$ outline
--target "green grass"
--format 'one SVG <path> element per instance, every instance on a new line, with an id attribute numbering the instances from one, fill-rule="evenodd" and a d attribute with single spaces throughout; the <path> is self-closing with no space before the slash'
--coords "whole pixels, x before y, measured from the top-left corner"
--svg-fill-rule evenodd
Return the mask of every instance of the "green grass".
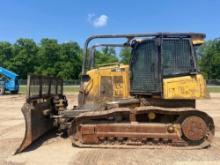
<path id="1" fill-rule="evenodd" d="M 67 94 L 77 92 L 79 91 L 79 86 L 64 86 L 64 94 L 69 93 Z M 26 85 L 20 85 L 19 93 L 24 94 L 26 94 Z"/>
<path id="2" fill-rule="evenodd" d="M 79 90 L 79 86 L 64 86 L 64 94 L 68 94 L 72 93 L 80 91 Z M 208 86 L 208 91 L 214 93 L 220 93 L 220 86 Z M 21 84 L 19 93 L 24 94 L 26 93 L 26 86 L 24 85 L 22 85 Z"/>
<path id="3" fill-rule="evenodd" d="M 214 93 L 220 93 L 220 86 L 208 86 L 208 91 Z"/>
<path id="4" fill-rule="evenodd" d="M 26 93 L 26 85 L 20 85 L 19 88 L 19 93 L 24 94 Z"/>
<path id="5" fill-rule="evenodd" d="M 79 86 L 64 86 L 64 94 L 67 93 L 72 93 L 80 91 L 79 90 Z"/>

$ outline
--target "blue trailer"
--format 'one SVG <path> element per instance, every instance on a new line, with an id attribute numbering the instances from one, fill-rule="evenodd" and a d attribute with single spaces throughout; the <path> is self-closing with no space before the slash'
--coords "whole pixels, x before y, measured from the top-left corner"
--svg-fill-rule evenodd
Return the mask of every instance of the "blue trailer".
<path id="1" fill-rule="evenodd" d="M 18 79 L 19 76 L 17 74 L 2 67 L 0 67 L 0 95 L 2 95 L 6 92 L 9 92 L 13 94 L 17 94 L 19 90 L 19 86 Z"/>

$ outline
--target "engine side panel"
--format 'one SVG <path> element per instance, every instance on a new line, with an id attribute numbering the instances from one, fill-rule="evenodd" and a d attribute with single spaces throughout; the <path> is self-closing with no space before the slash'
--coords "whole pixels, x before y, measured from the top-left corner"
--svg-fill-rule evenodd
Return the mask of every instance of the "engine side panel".
<path id="1" fill-rule="evenodd" d="M 106 101 L 110 101 L 115 99 L 116 98 L 128 98 L 129 96 L 129 75 L 128 77 L 129 72 L 128 65 L 122 65 L 118 66 L 102 67 L 96 69 L 92 69 L 86 73 L 91 77 L 89 81 L 83 84 L 83 90 L 86 94 L 86 101 L 90 101 L 95 102 L 100 101 L 98 102 Z"/>
<path id="2" fill-rule="evenodd" d="M 204 78 L 201 74 L 197 74 L 197 75 L 186 76 L 171 78 L 167 78 L 163 79 L 163 98 L 166 99 L 195 99 L 208 97 L 208 96 L 205 79 Z"/>

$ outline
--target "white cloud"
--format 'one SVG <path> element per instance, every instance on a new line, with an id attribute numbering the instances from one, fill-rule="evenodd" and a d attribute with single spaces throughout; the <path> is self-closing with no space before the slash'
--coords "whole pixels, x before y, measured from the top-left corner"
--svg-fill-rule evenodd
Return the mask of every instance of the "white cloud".
<path id="1" fill-rule="evenodd" d="M 93 23 L 94 26 L 97 27 L 102 27 L 107 25 L 108 20 L 108 16 L 106 15 L 101 15 L 101 16 L 95 19 Z"/>
<path id="2" fill-rule="evenodd" d="M 90 23 L 95 27 L 97 28 L 106 26 L 108 22 L 108 16 L 104 14 L 103 14 L 98 17 L 95 16 L 95 14 L 89 14 L 88 17 L 89 24 Z"/>

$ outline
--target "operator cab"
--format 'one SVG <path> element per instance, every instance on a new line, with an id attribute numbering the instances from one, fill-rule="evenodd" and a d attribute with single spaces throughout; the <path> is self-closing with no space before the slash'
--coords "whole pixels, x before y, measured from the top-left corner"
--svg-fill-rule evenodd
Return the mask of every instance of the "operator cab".
<path id="1" fill-rule="evenodd" d="M 140 41 L 134 40 L 131 42 L 132 52 L 131 51 L 130 69 L 131 73 L 130 78 L 130 83 L 131 87 L 130 91 L 131 95 L 150 95 L 148 96 L 157 95 L 162 95 L 162 83 L 164 78 L 179 77 L 181 76 L 194 75 L 198 73 L 198 70 L 196 64 L 195 52 L 193 46 L 193 41 L 192 36 L 158 36 L 153 38 L 147 39 Z"/>

